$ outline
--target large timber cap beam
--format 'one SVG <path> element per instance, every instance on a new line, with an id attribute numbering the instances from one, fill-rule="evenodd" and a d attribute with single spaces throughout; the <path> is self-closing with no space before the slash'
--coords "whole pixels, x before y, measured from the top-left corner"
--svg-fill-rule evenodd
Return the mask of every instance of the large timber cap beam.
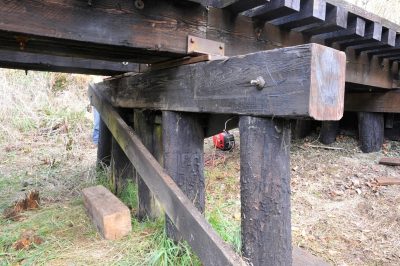
<path id="1" fill-rule="evenodd" d="M 342 117 L 343 111 L 346 57 L 344 53 L 318 44 L 308 44 L 292 47 L 270 50 L 233 57 L 223 60 L 217 60 L 152 71 L 132 76 L 107 80 L 97 86 L 108 96 L 114 106 L 130 108 L 141 108 L 190 112 L 219 113 L 249 115 L 273 117 L 310 117 L 317 120 L 338 120 Z"/>

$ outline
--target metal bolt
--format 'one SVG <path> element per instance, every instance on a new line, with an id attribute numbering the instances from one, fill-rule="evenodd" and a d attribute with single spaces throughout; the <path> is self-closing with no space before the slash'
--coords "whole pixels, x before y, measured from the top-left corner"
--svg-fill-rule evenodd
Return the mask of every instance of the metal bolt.
<path id="1" fill-rule="evenodd" d="M 191 44 L 195 43 L 194 39 L 192 38 L 190 38 L 190 43 L 193 43 Z"/>
<path id="2" fill-rule="evenodd" d="M 266 83 L 264 79 L 262 79 L 264 78 L 260 76 L 258 77 L 254 80 L 252 80 L 251 79 L 250 84 L 254 86 L 254 85 L 258 88 L 256 89 L 262 90 L 264 87 Z"/>
<path id="3" fill-rule="evenodd" d="M 136 8 L 141 10 L 142 9 L 144 8 L 144 4 L 143 0 L 135 0 L 135 2 L 134 3 Z"/>

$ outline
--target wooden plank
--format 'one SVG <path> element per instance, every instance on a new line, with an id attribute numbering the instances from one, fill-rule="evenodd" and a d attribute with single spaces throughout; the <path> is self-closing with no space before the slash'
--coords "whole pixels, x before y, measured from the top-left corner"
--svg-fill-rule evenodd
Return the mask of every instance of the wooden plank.
<path id="1" fill-rule="evenodd" d="M 382 39 L 382 34 L 383 28 L 381 24 L 376 22 L 368 22 L 367 20 L 366 26 L 365 33 L 363 38 L 349 39 L 338 42 L 339 45 L 342 50 L 345 50 L 346 48 L 364 44 L 376 43 L 380 43 Z"/>
<path id="2" fill-rule="evenodd" d="M 300 0 L 277 0 L 268 2 L 261 6 L 256 7 L 247 11 L 242 15 L 250 17 L 255 20 L 262 21 L 269 21 L 285 16 L 295 13 L 300 11 Z"/>
<path id="3" fill-rule="evenodd" d="M 318 35 L 313 37 L 299 32 L 282 29 L 269 23 L 260 24 L 252 21 L 250 17 L 240 16 L 232 17 L 230 13 L 221 9 L 209 8 L 207 38 L 212 40 L 223 41 L 225 44 L 225 55 L 232 56 L 260 51 L 312 42 L 324 44 L 324 40 L 316 38 Z M 347 54 L 346 81 L 348 83 L 369 86 L 386 89 L 392 89 L 394 82 L 391 67 L 384 63 L 384 68 L 379 60 L 372 60 L 367 56 L 358 56 L 351 52 Z"/>
<path id="4" fill-rule="evenodd" d="M 205 187 L 204 164 L 204 132 L 199 115 L 192 113 L 183 113 L 164 111 L 162 116 L 163 132 L 164 168 L 183 192 L 201 213 L 204 214 L 205 208 Z M 181 234 L 167 216 L 166 219 L 166 232 L 169 237 L 176 241 L 180 241 L 182 238 Z"/>
<path id="5" fill-rule="evenodd" d="M 113 183 L 114 187 L 113 192 L 117 195 L 122 192 L 123 189 L 129 180 L 136 182 L 136 180 L 133 167 L 129 160 L 119 145 L 112 136 L 111 153 L 111 179 Z M 124 120 L 128 124 L 132 126 L 133 122 L 133 109 L 119 109 L 118 111 L 120 115 Z"/>
<path id="6" fill-rule="evenodd" d="M 400 185 L 400 180 L 399 178 L 395 178 L 381 177 L 380 178 L 376 178 L 377 184 L 377 185 L 381 186 L 394 185 Z"/>
<path id="7" fill-rule="evenodd" d="M 361 38 L 365 36 L 365 32 L 366 22 L 365 20 L 359 17 L 357 17 L 351 14 L 349 14 L 348 21 L 348 25 L 346 29 L 337 31 L 335 32 L 327 33 L 316 35 L 315 39 L 316 38 L 322 39 L 324 40 L 326 44 L 331 45 L 335 42 L 342 41 L 348 39 L 352 39 Z"/>
<path id="8" fill-rule="evenodd" d="M 392 55 L 396 53 L 400 53 L 400 34 L 396 35 L 394 47 L 382 48 L 371 49 L 366 52 L 368 55 L 372 57 L 373 56 L 388 55 Z"/>
<path id="9" fill-rule="evenodd" d="M 242 253 L 249 261 L 251 265 L 259 266 L 266 265 L 292 265 L 292 252 L 290 196 L 290 123 L 284 120 L 241 116 L 239 124 L 240 134 L 240 172 L 241 204 L 241 215 Z"/>
<path id="10" fill-rule="evenodd" d="M 360 112 L 358 111 L 366 112 L 389 113 L 400 113 L 400 90 L 392 90 L 394 91 L 382 92 L 356 92 L 346 93 L 345 100 L 345 111 L 351 111 Z"/>
<path id="11" fill-rule="evenodd" d="M 358 125 L 359 133 L 360 149 L 365 153 L 377 152 L 381 150 L 384 139 L 384 117 L 382 113 L 362 112 L 358 112 Z"/>
<path id="12" fill-rule="evenodd" d="M 327 3 L 326 8 L 326 16 L 325 21 L 318 22 L 313 24 L 302 27 L 295 30 L 311 36 L 326 33 L 332 32 L 340 30 L 347 28 L 348 14 L 347 10 L 339 6 L 335 6 Z"/>
<path id="13" fill-rule="evenodd" d="M 379 164 L 387 165 L 392 166 L 400 166 L 400 158 L 391 158 L 385 157 L 380 159 Z"/>
<path id="14" fill-rule="evenodd" d="M 225 7 L 225 9 L 229 10 L 231 13 L 236 14 L 240 13 L 247 10 L 251 9 L 258 6 L 266 4 L 269 0 L 237 0 L 230 4 L 230 5 Z"/>
<path id="15" fill-rule="evenodd" d="M 218 235 L 207 222 L 203 216 L 156 160 L 141 142 L 139 138 L 135 133 L 123 120 L 114 109 L 105 99 L 96 88 L 91 85 L 89 87 L 89 96 L 92 103 L 100 113 L 108 127 L 136 169 L 151 191 L 156 195 L 163 207 L 166 213 L 171 219 L 182 235 L 199 257 L 204 265 L 246 265 L 244 261 L 225 243 L 221 239 Z"/>
<path id="16" fill-rule="evenodd" d="M 160 112 L 142 110 L 136 109 L 134 112 L 134 130 L 147 149 L 160 164 L 163 165 L 163 158 L 162 135 Z M 148 219 L 155 219 L 161 216 L 163 213 L 155 195 L 151 191 L 138 173 L 137 177 L 138 191 L 138 208 L 137 215 L 138 219 L 142 221 Z"/>
<path id="17" fill-rule="evenodd" d="M 150 0 L 145 2 L 145 8 L 139 10 L 135 5 L 135 1 L 115 0 L 95 0 L 91 6 L 87 5 L 87 1 L 63 0 L 33 0 L 31 1 L 4 1 L 0 6 L 0 45 L 0 49 L 18 50 L 22 49 L 27 52 L 31 52 L 51 54 L 118 61 L 138 62 L 149 63 L 160 61 L 164 58 L 178 57 L 186 53 L 187 45 L 187 38 L 189 34 L 199 37 L 205 37 L 206 23 L 206 9 L 199 5 L 193 4 L 189 7 L 185 4 L 171 4 L 170 1 Z"/>
<path id="18" fill-rule="evenodd" d="M 131 216 L 129 208 L 122 203 L 119 199 L 103 186 L 100 185 L 92 187 L 86 188 L 82 190 L 83 202 L 86 210 L 90 217 L 102 236 L 106 239 L 111 240 L 119 239 L 129 234 L 132 230 L 131 223 Z"/>
<path id="19" fill-rule="evenodd" d="M 46 71 L 70 73 L 74 73 L 94 75 L 114 75 L 129 72 L 139 72 L 139 64 L 126 62 L 114 62 L 90 59 L 79 58 L 60 56 L 36 54 L 18 51 L 4 51 L 0 50 L 0 67 L 5 68 L 42 71 Z"/>
<path id="20" fill-rule="evenodd" d="M 300 11 L 291 15 L 276 19 L 270 22 L 271 24 L 282 27 L 286 29 L 293 29 L 312 24 L 316 22 L 320 22 L 325 20 L 326 12 L 326 0 L 303 0 L 300 4 Z"/>
<path id="21" fill-rule="evenodd" d="M 343 109 L 345 58 L 344 53 L 316 44 L 310 44 L 294 47 L 278 49 L 229 58 L 228 60 L 218 60 L 151 72 L 120 79 L 103 81 L 98 87 L 106 93 L 114 106 L 190 112 L 221 113 L 232 114 L 247 114 L 283 117 L 311 117 L 317 120 L 337 120 L 341 118 Z M 260 88 L 250 82 L 256 83 L 258 78 L 265 81 L 264 88 Z"/>
<path id="22" fill-rule="evenodd" d="M 367 44 L 353 45 L 351 48 L 355 50 L 356 54 L 360 54 L 361 52 L 374 50 L 378 49 L 394 47 L 395 46 L 396 38 L 396 31 L 384 27 L 383 29 L 381 42 L 377 43 L 371 43 Z"/>

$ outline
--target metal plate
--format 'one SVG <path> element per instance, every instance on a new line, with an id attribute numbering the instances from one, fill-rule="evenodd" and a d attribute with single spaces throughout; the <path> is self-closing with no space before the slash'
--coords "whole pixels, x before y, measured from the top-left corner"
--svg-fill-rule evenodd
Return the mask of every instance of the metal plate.
<path id="1" fill-rule="evenodd" d="M 224 43 L 205 39 L 189 35 L 188 38 L 188 46 L 187 53 L 190 54 L 206 54 L 224 56 L 225 47 Z"/>

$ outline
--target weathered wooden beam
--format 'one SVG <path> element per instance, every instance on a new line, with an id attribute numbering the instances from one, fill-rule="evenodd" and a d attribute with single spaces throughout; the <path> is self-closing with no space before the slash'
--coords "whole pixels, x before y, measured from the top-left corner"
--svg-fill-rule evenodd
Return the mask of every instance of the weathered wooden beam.
<path id="1" fill-rule="evenodd" d="M 163 132 L 164 168 L 183 192 L 202 214 L 204 214 L 205 208 L 205 188 L 204 165 L 204 132 L 198 114 L 188 113 L 183 113 L 164 111 L 162 116 Z M 166 232 L 169 237 L 176 241 L 180 241 L 182 238 L 181 233 L 173 224 L 168 216 L 166 218 Z M 177 216 L 175 219 L 179 219 Z"/>
<path id="2" fill-rule="evenodd" d="M 320 22 L 325 20 L 326 12 L 326 0 L 303 0 L 300 4 L 300 11 L 291 15 L 276 19 L 270 22 L 271 24 L 282 27 L 286 29 L 293 29 L 312 24 L 316 22 Z"/>
<path id="3" fill-rule="evenodd" d="M 232 56 L 260 51 L 261 50 L 268 50 L 281 47 L 297 45 L 304 43 L 314 42 L 324 44 L 324 40 L 316 38 L 319 34 L 313 37 L 299 32 L 282 29 L 269 23 L 261 24 L 257 22 L 253 22 L 251 18 L 243 16 L 232 17 L 230 13 L 221 9 L 209 8 L 209 16 L 208 21 L 207 38 L 218 41 L 223 41 L 225 45 L 225 56 Z M 392 89 L 394 81 L 390 66 L 382 67 L 382 62 L 375 60 L 371 60 L 366 56 L 358 56 L 349 52 L 347 58 L 348 63 L 346 69 L 346 82 L 349 83 L 387 89 Z M 348 14 L 352 17 L 356 16 Z"/>
<path id="4" fill-rule="evenodd" d="M 256 266 L 267 265 L 292 265 L 290 190 L 290 128 L 289 121 L 274 119 L 241 116 L 239 124 L 240 134 L 241 186 L 242 250 L 243 256 L 247 258 L 251 264 Z"/>
<path id="5" fill-rule="evenodd" d="M 234 57 L 224 60 L 218 60 L 145 73 L 124 78 L 105 81 L 97 87 L 106 93 L 114 106 L 190 112 L 222 113 L 231 114 L 249 114 L 266 116 L 289 117 L 311 117 L 317 120 L 337 120 L 341 118 L 343 109 L 345 60 L 345 54 L 330 48 L 315 44 L 309 44 L 300 46 L 278 49 Z"/>
<path id="6" fill-rule="evenodd" d="M 316 35 L 315 38 L 323 39 L 327 45 L 332 45 L 332 43 L 345 40 L 348 39 L 352 39 L 361 38 L 365 36 L 365 31 L 366 21 L 363 19 L 359 17 L 349 14 L 348 19 L 348 24 L 346 29 L 341 30 L 333 32 L 320 34 Z"/>
<path id="7" fill-rule="evenodd" d="M 117 142 L 114 137 L 112 137 L 111 152 L 111 180 L 113 181 L 114 191 L 113 191 L 117 196 L 121 192 L 129 180 L 136 182 L 133 167 L 129 160 Z M 133 110 L 131 109 L 123 110 L 125 109 L 121 109 L 117 111 L 124 120 L 128 125 L 132 126 L 133 118 Z"/>
<path id="8" fill-rule="evenodd" d="M 393 47 L 383 48 L 379 48 L 371 49 L 365 52 L 371 57 L 374 56 L 380 57 L 383 56 L 388 56 L 395 54 L 400 53 L 400 34 L 397 34 L 395 39 L 395 43 Z"/>
<path id="9" fill-rule="evenodd" d="M 204 265 L 247 265 L 226 243 L 224 243 L 218 235 L 207 222 L 203 216 L 173 180 L 160 165 L 142 143 L 134 131 L 127 125 L 110 104 L 106 101 L 104 96 L 93 85 L 89 85 L 89 96 L 92 103 L 100 113 L 108 127 L 135 168 L 152 192 L 156 195 L 165 211 L 188 243 L 199 257 Z"/>
<path id="10" fill-rule="evenodd" d="M 396 42 L 396 31 L 392 29 L 387 28 L 383 28 L 382 38 L 380 43 L 373 43 L 356 45 L 351 48 L 357 53 L 355 54 L 359 54 L 362 52 L 369 51 L 378 50 L 386 48 L 394 47 Z"/>
<path id="11" fill-rule="evenodd" d="M 367 21 L 365 31 L 364 37 L 362 38 L 349 39 L 338 42 L 340 49 L 345 50 L 346 48 L 355 46 L 360 45 L 373 43 L 374 44 L 380 43 L 382 39 L 382 36 L 383 28 L 381 24 L 376 22 Z"/>
<path id="12" fill-rule="evenodd" d="M 380 151 L 384 140 L 384 117 L 382 113 L 362 112 L 358 112 L 358 125 L 359 133 L 360 149 L 365 153 L 376 152 Z"/>
<path id="13" fill-rule="evenodd" d="M 106 167 L 110 166 L 111 160 L 112 137 L 111 133 L 101 117 L 100 119 L 99 128 L 99 137 L 97 147 L 98 145 L 97 152 L 97 167 L 101 167 L 105 166 Z"/>
<path id="14" fill-rule="evenodd" d="M 232 1 L 232 3 L 224 8 L 228 10 L 233 14 L 237 14 L 242 12 L 256 7 L 262 5 L 266 4 L 269 1 L 267 0 L 237 0 L 236 1 Z"/>
<path id="15" fill-rule="evenodd" d="M 0 8 L 0 49 L 15 50 L 22 49 L 27 52 L 41 53 L 118 61 L 139 62 L 150 63 L 164 60 L 173 57 L 178 57 L 187 52 L 187 38 L 189 34 L 205 38 L 206 20 L 206 9 L 199 5 L 192 4 L 189 9 L 186 5 L 173 4 L 169 1 L 152 0 L 146 1 L 142 9 L 136 7 L 135 1 L 115 0 L 102 0 L 94 1 L 90 7 L 86 1 L 62 0 L 34 0 L 30 1 L 2 1 Z"/>
<path id="16" fill-rule="evenodd" d="M 134 130 L 147 149 L 160 164 L 163 165 L 163 157 L 162 134 L 161 117 L 159 112 L 142 110 L 135 109 L 134 114 Z M 138 194 L 138 207 L 137 216 L 139 220 L 152 219 L 156 219 L 162 215 L 162 211 L 155 195 L 153 194 L 139 174 L 137 174 Z"/>
<path id="17" fill-rule="evenodd" d="M 269 21 L 285 16 L 295 13 L 300 11 L 300 0 L 277 0 L 268 2 L 261 6 L 259 6 L 245 12 L 244 11 L 244 16 L 248 16 L 255 20 L 262 21 Z"/>
<path id="18" fill-rule="evenodd" d="M 333 32 L 347 28 L 348 16 L 348 11 L 340 6 L 335 6 L 327 3 L 326 8 L 326 12 L 325 21 L 322 21 L 296 29 L 298 31 L 311 36 L 326 33 Z"/>
<path id="19" fill-rule="evenodd" d="M 394 91 L 382 92 L 356 92 L 346 93 L 345 100 L 345 111 L 366 112 L 389 113 L 400 113 L 400 90 L 392 90 Z"/>
<path id="20" fill-rule="evenodd" d="M 71 57 L 37 54 L 18 51 L 6 51 L 0 50 L 0 67 L 5 68 L 42 71 L 73 73 L 96 75 L 115 75 L 130 72 L 140 72 L 139 64 L 126 62 L 114 62 L 90 59 L 77 58 Z"/>

